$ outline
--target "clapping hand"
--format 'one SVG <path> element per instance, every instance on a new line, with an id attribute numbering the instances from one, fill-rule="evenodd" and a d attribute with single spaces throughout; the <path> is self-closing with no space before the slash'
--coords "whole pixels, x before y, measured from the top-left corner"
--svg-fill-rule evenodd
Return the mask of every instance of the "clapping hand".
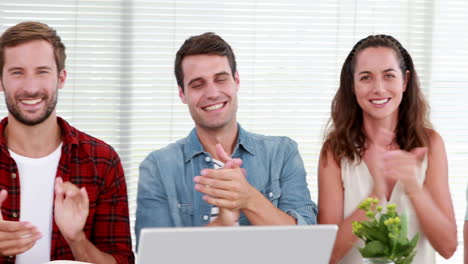
<path id="1" fill-rule="evenodd" d="M 55 208 L 54 213 L 54 219 L 60 231 L 68 243 L 75 241 L 80 238 L 80 236 L 84 235 L 83 231 L 89 211 L 89 203 L 87 191 L 84 187 L 80 188 L 70 182 L 63 182 L 62 178 L 57 178 L 55 182 L 55 200 L 54 204 Z"/>
<path id="2" fill-rule="evenodd" d="M 29 222 L 5 221 L 0 213 L 0 256 L 11 256 L 23 253 L 33 247 L 37 240 L 39 240 L 42 236 L 38 229 Z M 9 193 L 5 190 L 0 190 L 0 207 L 6 199 Z"/>

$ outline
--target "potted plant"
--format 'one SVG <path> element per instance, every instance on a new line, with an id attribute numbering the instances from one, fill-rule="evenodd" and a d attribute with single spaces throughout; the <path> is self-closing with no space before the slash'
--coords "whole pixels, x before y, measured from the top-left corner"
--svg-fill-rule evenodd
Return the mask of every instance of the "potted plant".
<path id="1" fill-rule="evenodd" d="M 356 221 L 352 223 L 353 233 L 365 242 L 365 246 L 358 249 L 364 259 L 364 263 L 384 263 L 407 264 L 411 263 L 416 253 L 416 248 L 419 238 L 419 232 L 410 240 L 408 238 L 407 218 L 405 214 L 399 216 L 395 204 L 388 204 L 384 213 L 382 206 L 378 205 L 379 199 L 368 197 L 359 205 L 359 209 L 365 210 L 368 220 L 360 221 Z"/>

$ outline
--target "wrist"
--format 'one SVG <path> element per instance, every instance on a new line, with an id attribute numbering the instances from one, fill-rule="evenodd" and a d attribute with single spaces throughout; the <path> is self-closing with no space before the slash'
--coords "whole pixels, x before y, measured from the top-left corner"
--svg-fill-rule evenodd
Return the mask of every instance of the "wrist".
<path id="1" fill-rule="evenodd" d="M 423 193 L 423 189 L 422 186 L 416 185 L 412 186 L 405 186 L 404 190 L 405 190 L 406 195 L 409 197 L 414 197 L 419 195 Z"/>
<path id="2" fill-rule="evenodd" d="M 82 230 L 75 235 L 70 237 L 66 237 L 64 236 L 65 239 L 69 245 L 71 247 L 75 245 L 78 245 L 82 243 L 87 240 L 85 233 Z"/>
<path id="3" fill-rule="evenodd" d="M 251 185 L 249 188 L 249 193 L 245 203 L 243 207 L 239 209 L 250 211 L 253 211 L 257 209 L 258 207 L 255 203 L 262 199 L 265 199 L 265 197 L 257 190 L 253 187 Z"/>

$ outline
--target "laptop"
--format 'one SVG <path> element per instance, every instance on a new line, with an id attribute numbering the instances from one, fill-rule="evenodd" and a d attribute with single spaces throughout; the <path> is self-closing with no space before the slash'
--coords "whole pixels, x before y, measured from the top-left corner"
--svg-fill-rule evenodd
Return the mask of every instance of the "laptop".
<path id="1" fill-rule="evenodd" d="M 200 227 L 166 228 L 152 228 L 142 229 L 140 237 L 137 264 L 151 264 L 155 263 L 170 264 L 194 264 L 198 263 L 209 264 L 233 264 L 246 263 L 261 264 L 265 263 L 270 264 L 305 263 L 328 264 L 338 227 L 335 225 L 307 225 L 303 226 L 251 226 L 229 227 Z"/>

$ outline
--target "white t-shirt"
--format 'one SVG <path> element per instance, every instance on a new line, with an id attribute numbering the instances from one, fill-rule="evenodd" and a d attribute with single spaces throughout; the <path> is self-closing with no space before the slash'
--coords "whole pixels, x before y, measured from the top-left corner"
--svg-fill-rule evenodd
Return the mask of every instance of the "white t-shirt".
<path id="1" fill-rule="evenodd" d="M 61 152 L 62 143 L 56 150 L 47 156 L 40 158 L 30 158 L 18 155 L 10 150 L 10 154 L 17 164 L 19 175 L 21 196 L 20 203 L 20 221 L 28 221 L 38 228 L 42 235 L 32 248 L 25 252 L 16 256 L 16 264 L 39 263 L 44 263 L 50 261 L 51 240 L 52 230 L 52 219 L 54 191 L 54 184 Z"/>

